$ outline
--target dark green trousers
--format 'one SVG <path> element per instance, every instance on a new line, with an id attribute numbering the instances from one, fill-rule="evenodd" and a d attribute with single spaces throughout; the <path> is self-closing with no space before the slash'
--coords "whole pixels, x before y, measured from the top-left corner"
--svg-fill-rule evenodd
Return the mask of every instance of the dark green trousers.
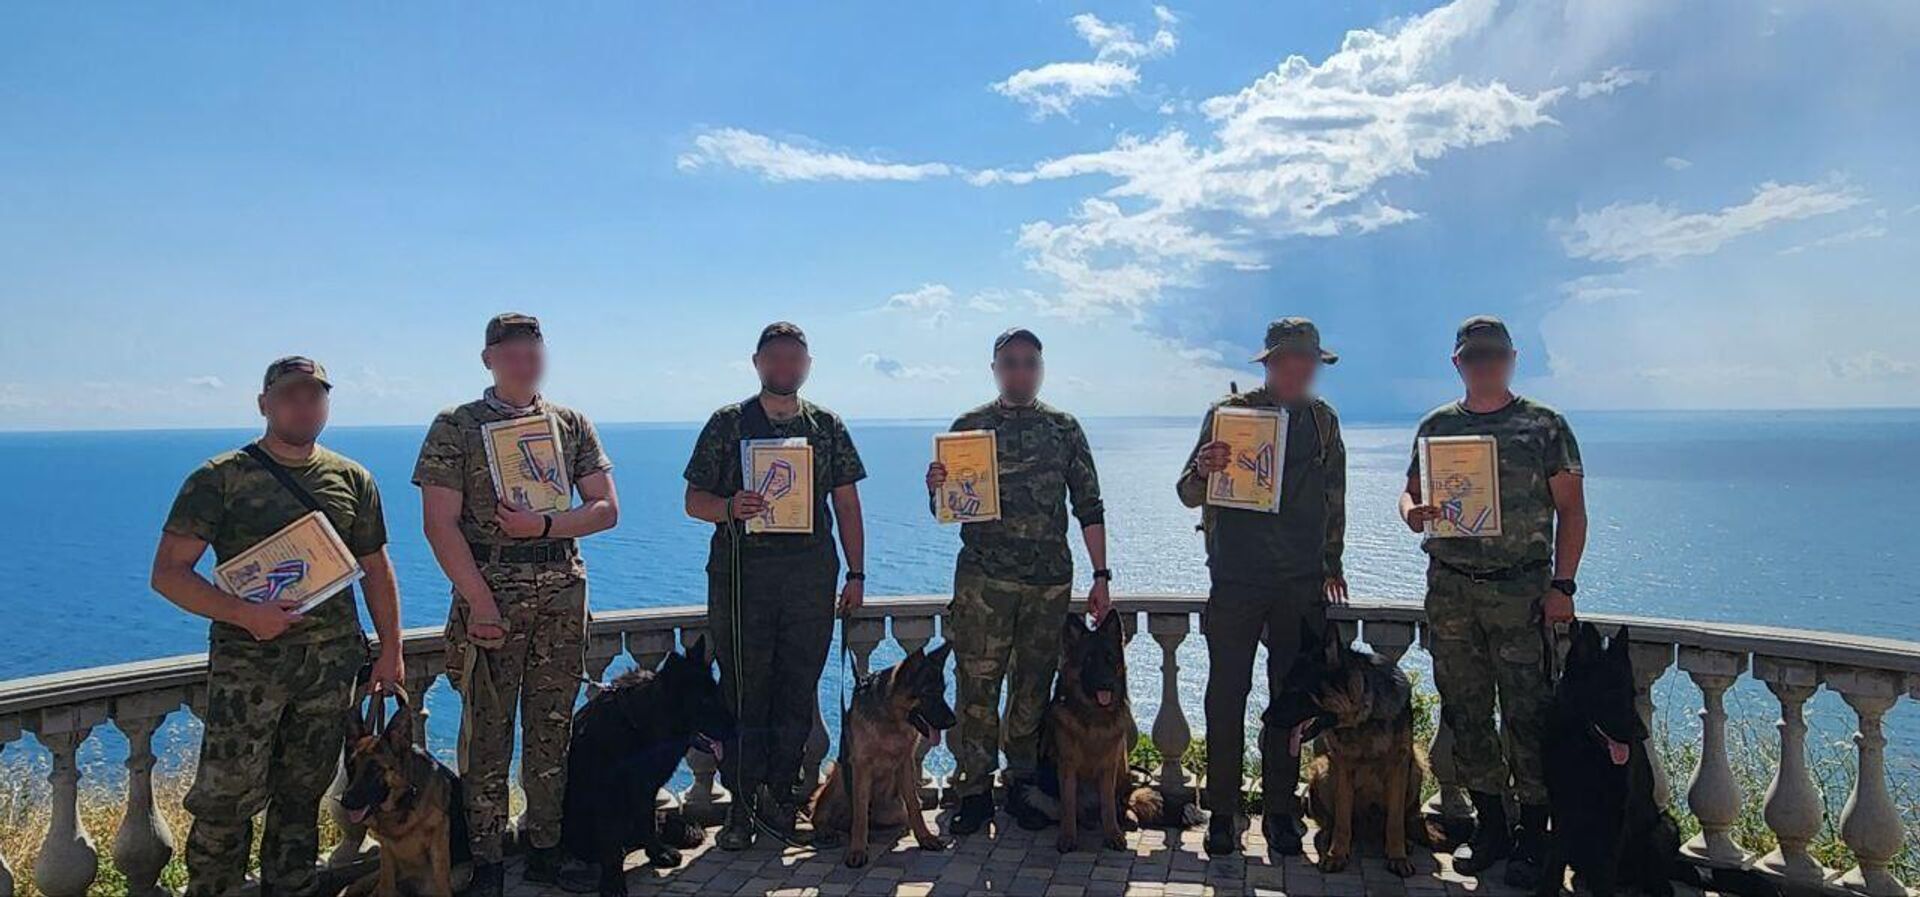
<path id="1" fill-rule="evenodd" d="M 709 614 L 710 640 L 720 662 L 722 696 L 738 721 L 736 740 L 726 745 L 721 782 L 741 800 L 763 784 L 780 799 L 791 795 L 799 780 L 805 742 L 811 731 L 819 682 L 832 638 L 838 561 L 829 554 L 826 561 L 812 554 L 799 557 L 750 557 L 743 559 L 737 616 L 730 571 L 709 572 Z"/>
<path id="2" fill-rule="evenodd" d="M 1205 698 L 1207 771 L 1206 800 L 1208 810 L 1234 812 L 1238 807 L 1243 781 L 1246 719 L 1256 648 L 1264 640 L 1268 650 L 1267 676 L 1269 695 L 1280 689 L 1298 651 L 1303 631 L 1312 639 L 1319 640 L 1327 623 L 1320 577 L 1281 580 L 1269 585 L 1214 581 L 1208 598 L 1204 623 L 1209 659 Z M 1294 794 L 1298 779 L 1298 758 L 1286 754 L 1284 733 L 1261 732 L 1263 786 L 1268 812 L 1295 812 Z"/>

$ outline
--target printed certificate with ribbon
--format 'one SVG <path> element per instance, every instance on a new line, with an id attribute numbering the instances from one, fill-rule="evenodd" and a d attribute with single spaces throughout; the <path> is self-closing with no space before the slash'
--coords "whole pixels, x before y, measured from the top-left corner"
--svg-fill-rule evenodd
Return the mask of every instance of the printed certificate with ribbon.
<path id="1" fill-rule="evenodd" d="M 541 414 L 488 423 L 482 426 L 483 441 L 496 494 L 504 504 L 525 510 L 547 513 L 563 512 L 572 507 L 572 489 L 557 423 L 548 415 Z"/>
<path id="2" fill-rule="evenodd" d="M 1220 407 L 1213 414 L 1212 440 L 1228 444 L 1230 455 L 1227 468 L 1208 477 L 1207 504 L 1215 506 L 1277 514 L 1281 497 L 1281 479 L 1286 451 L 1288 413 L 1285 409 Z"/>
<path id="3" fill-rule="evenodd" d="M 934 438 L 935 457 L 946 469 L 947 477 L 936 497 L 937 520 L 942 523 L 984 522 L 1000 519 L 997 460 L 997 433 L 992 430 L 972 430 L 937 434 Z"/>
<path id="4" fill-rule="evenodd" d="M 781 439 L 743 440 L 741 444 L 744 481 L 746 490 L 760 493 L 768 501 L 764 513 L 746 520 L 746 532 L 804 534 L 813 532 L 814 486 L 812 447 L 803 436 Z"/>
<path id="5" fill-rule="evenodd" d="M 1439 507 L 1442 517 L 1427 524 L 1427 536 L 1437 538 L 1469 538 L 1501 535 L 1500 499 L 1498 475 L 1497 442 L 1493 436 L 1422 437 L 1418 442 L 1422 502 Z"/>
<path id="6" fill-rule="evenodd" d="M 324 513 L 316 511 L 308 513 L 248 550 L 214 568 L 216 581 L 223 590 L 255 604 L 290 598 L 298 602 L 296 610 L 303 614 L 342 591 L 364 576 L 364 572 Z"/>

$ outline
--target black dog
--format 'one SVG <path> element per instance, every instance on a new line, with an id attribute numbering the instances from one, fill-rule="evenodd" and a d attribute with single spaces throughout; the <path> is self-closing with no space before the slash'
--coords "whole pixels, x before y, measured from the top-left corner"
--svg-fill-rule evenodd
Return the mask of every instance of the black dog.
<path id="1" fill-rule="evenodd" d="M 721 756 L 721 743 L 734 736 L 735 720 L 725 706 L 702 638 L 684 654 L 669 654 L 657 672 L 634 669 L 591 698 L 576 714 L 569 749 L 568 778 L 563 807 L 563 840 L 569 854 L 581 860 L 598 864 L 600 895 L 625 895 L 624 857 L 631 849 L 643 849 L 652 866 L 670 868 L 680 865 L 679 848 L 699 846 L 705 834 L 675 818 L 664 833 L 656 809 L 656 794 L 670 779 L 690 747 Z"/>
<path id="2" fill-rule="evenodd" d="M 1575 630 L 1562 677 L 1556 687 L 1544 741 L 1544 770 L 1549 792 L 1551 831 L 1537 894 L 1547 897 L 1558 894 L 1568 866 L 1595 897 L 1608 897 L 1620 886 L 1637 887 L 1656 897 L 1671 896 L 1673 879 L 1714 891 L 1747 894 L 1778 894 L 1778 888 L 1759 875 L 1741 870 L 1707 871 L 1680 860 L 1681 837 L 1675 819 L 1655 801 L 1651 762 L 1645 746 L 1649 731 L 1636 709 L 1628 628 L 1622 625 L 1605 647 L 1597 627 L 1582 621 Z"/>

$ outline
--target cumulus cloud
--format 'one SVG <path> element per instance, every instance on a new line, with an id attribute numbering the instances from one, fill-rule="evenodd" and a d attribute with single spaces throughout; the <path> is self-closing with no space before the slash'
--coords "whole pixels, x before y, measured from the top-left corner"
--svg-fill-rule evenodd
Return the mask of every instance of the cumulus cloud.
<path id="1" fill-rule="evenodd" d="M 1594 212 L 1581 212 L 1571 223 L 1555 222 L 1568 256 L 1599 261 L 1629 262 L 1646 259 L 1661 261 L 1712 253 L 1731 240 L 1785 222 L 1834 213 L 1853 207 L 1863 201 L 1858 191 L 1844 184 L 1782 184 L 1767 182 L 1759 185 L 1750 201 L 1716 211 L 1688 213 L 1657 203 L 1616 203 Z"/>
<path id="2" fill-rule="evenodd" d="M 1920 375 L 1920 364 L 1910 361 L 1892 358 L 1876 350 L 1868 350 L 1853 355 L 1829 357 L 1828 366 L 1833 376 L 1839 379 L 1854 381 L 1875 381 L 1912 379 Z"/>
<path id="3" fill-rule="evenodd" d="M 1692 167 L 1693 163 L 1689 160 L 1678 156 L 1669 156 L 1664 158 L 1662 164 L 1670 170 L 1679 171 L 1685 170 Z"/>
<path id="4" fill-rule="evenodd" d="M 1626 69 L 1616 66 L 1603 71 L 1595 80 L 1583 81 L 1576 85 L 1574 92 L 1577 98 L 1585 99 L 1601 95 L 1611 94 L 1626 87 L 1646 82 L 1650 77 L 1650 73 L 1643 71 Z"/>
<path id="5" fill-rule="evenodd" d="M 1034 118 L 1068 114 L 1075 105 L 1088 100 L 1118 96 L 1132 91 L 1140 82 L 1139 62 L 1168 55 L 1176 49 L 1178 41 L 1173 29 L 1178 18 L 1164 6 L 1155 6 L 1156 29 L 1152 36 L 1141 40 L 1129 25 L 1109 23 L 1090 13 L 1077 14 L 1070 21 L 1078 35 L 1096 52 L 1094 60 L 1052 62 L 1017 72 L 990 86 L 993 90 L 1029 107 Z"/>
<path id="6" fill-rule="evenodd" d="M 186 377 L 185 381 L 187 385 L 206 390 L 216 390 L 223 389 L 225 385 L 221 377 L 211 375 Z"/>
<path id="7" fill-rule="evenodd" d="M 801 146 L 737 128 L 722 128 L 703 132 L 694 138 L 694 150 L 680 156 L 675 164 L 681 171 L 694 171 L 711 166 L 736 168 L 754 173 L 769 181 L 918 181 L 949 176 L 958 172 L 952 166 L 937 162 L 911 164 L 888 162 L 858 157 L 847 152 Z"/>
<path id="8" fill-rule="evenodd" d="M 930 326 L 937 327 L 943 325 L 950 317 L 953 304 L 953 290 L 944 284 L 926 283 L 916 289 L 893 294 L 881 306 L 881 311 L 902 312 L 914 315 Z"/>
<path id="9" fill-rule="evenodd" d="M 867 353 L 860 358 L 861 365 L 890 380 L 913 381 L 948 382 L 958 371 L 950 367 L 931 365 L 909 364 L 892 357 L 874 353 Z"/>

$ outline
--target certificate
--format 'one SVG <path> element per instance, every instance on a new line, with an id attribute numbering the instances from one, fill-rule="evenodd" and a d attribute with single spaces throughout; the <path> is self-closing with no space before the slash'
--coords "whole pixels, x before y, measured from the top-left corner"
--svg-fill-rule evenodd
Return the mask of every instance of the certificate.
<path id="1" fill-rule="evenodd" d="M 215 568 L 215 578 L 222 589 L 254 604 L 289 599 L 299 602 L 295 610 L 303 614 L 360 580 L 365 574 L 325 514 L 314 510 L 259 543 Z"/>
<path id="2" fill-rule="evenodd" d="M 1000 519 L 997 460 L 997 433 L 992 430 L 972 430 L 937 434 L 934 438 L 935 458 L 946 468 L 947 477 L 937 496 L 937 519 L 942 523 L 993 521 Z"/>
<path id="3" fill-rule="evenodd" d="M 1440 508 L 1441 518 L 1428 523 L 1427 536 L 1438 538 L 1494 537 L 1501 534 L 1497 447 L 1494 436 L 1423 437 L 1417 441 L 1421 478 L 1422 502 Z"/>
<path id="4" fill-rule="evenodd" d="M 745 521 L 748 533 L 774 533 L 805 534 L 813 532 L 814 486 L 812 447 L 803 436 L 781 439 L 742 440 L 741 446 L 744 481 L 747 490 L 761 494 L 767 501 L 766 511 Z"/>
<path id="5" fill-rule="evenodd" d="M 572 487 L 568 475 L 558 426 L 550 415 L 541 414 L 483 424 L 482 434 L 495 493 L 504 504 L 524 510 L 550 513 L 567 511 L 572 505 Z"/>
<path id="6" fill-rule="evenodd" d="M 1230 455 L 1228 467 L 1208 477 L 1207 504 L 1277 514 L 1281 497 L 1281 478 L 1285 455 L 1288 413 L 1285 409 L 1222 407 L 1214 410 L 1212 439 L 1228 444 Z"/>

